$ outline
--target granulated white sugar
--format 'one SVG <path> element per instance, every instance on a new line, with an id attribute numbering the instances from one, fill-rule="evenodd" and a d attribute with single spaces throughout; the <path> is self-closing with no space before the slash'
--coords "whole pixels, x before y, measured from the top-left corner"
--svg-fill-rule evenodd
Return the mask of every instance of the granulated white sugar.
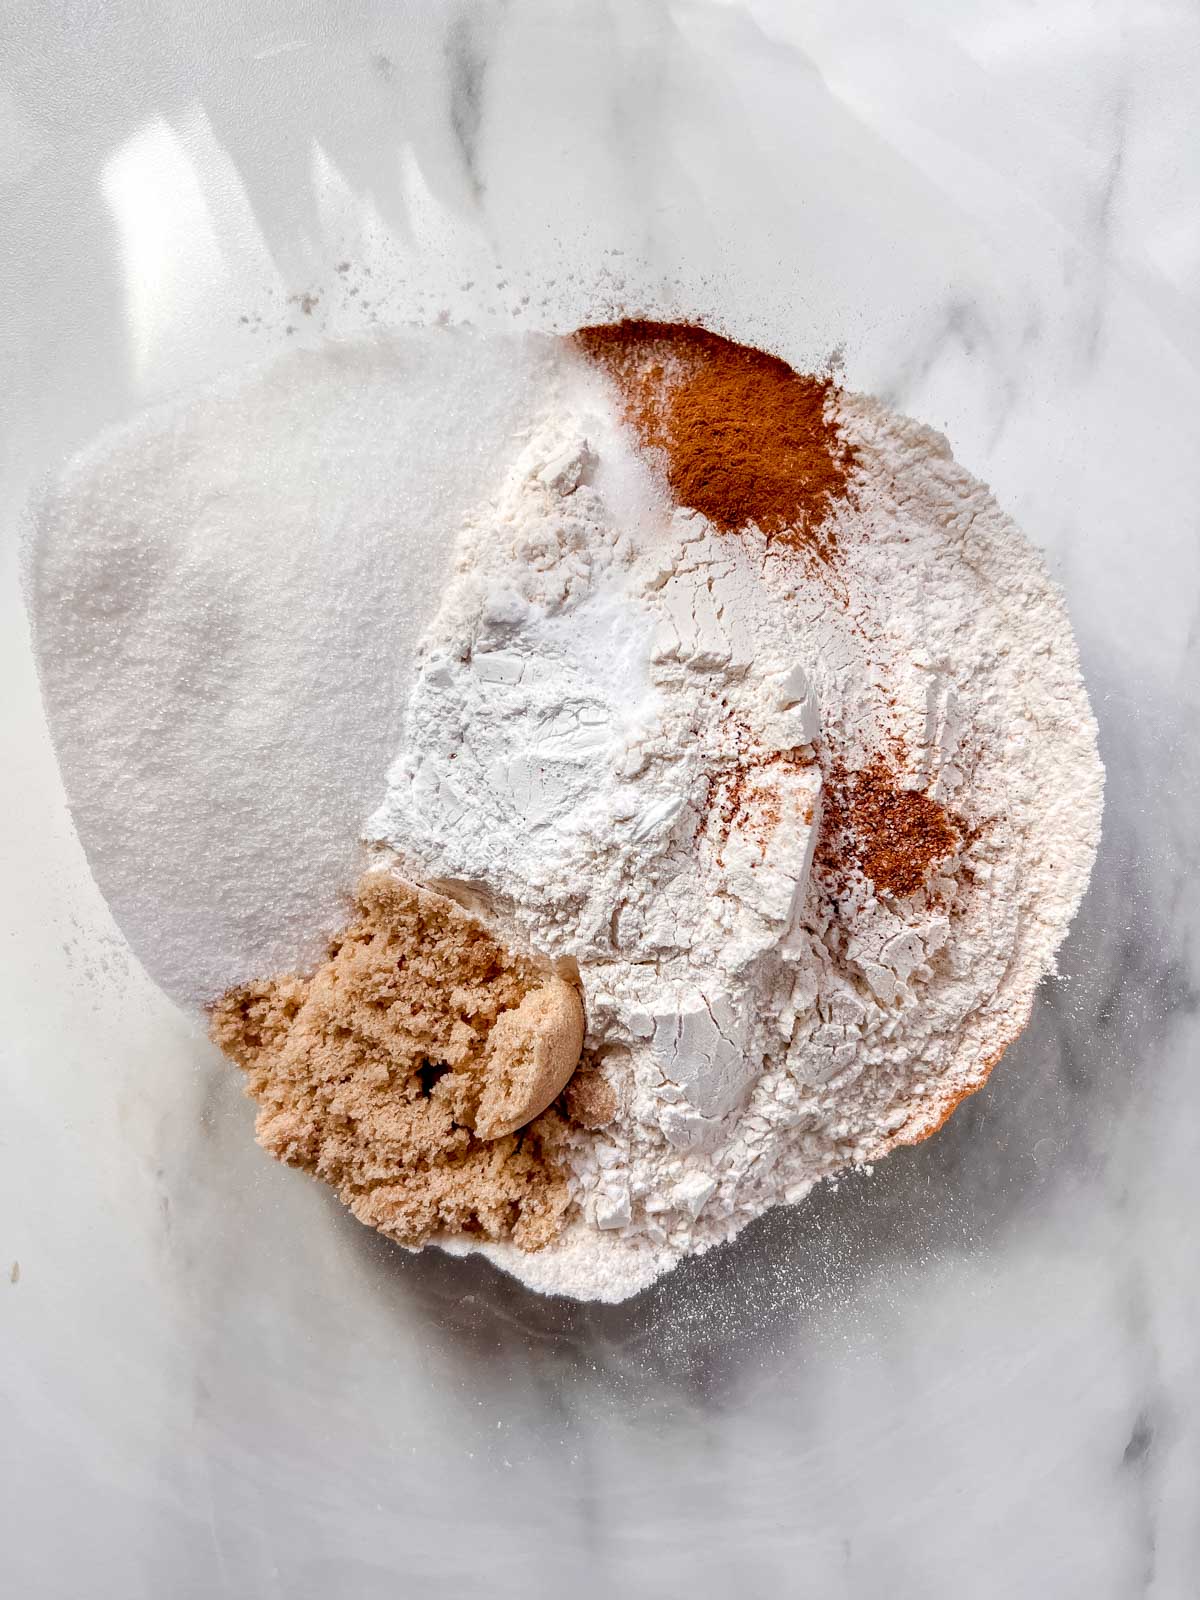
<path id="1" fill-rule="evenodd" d="M 27 553 L 27 586 L 44 697 L 71 808 L 95 876 L 136 955 L 168 993 L 195 1004 L 211 1000 L 242 977 L 310 961 L 343 915 L 342 895 L 353 885 L 362 822 L 399 739 L 412 650 L 435 605 L 462 515 L 493 487 L 548 358 L 538 339 L 483 340 L 464 330 L 411 331 L 292 355 L 141 418 L 76 458 L 36 511 Z"/>

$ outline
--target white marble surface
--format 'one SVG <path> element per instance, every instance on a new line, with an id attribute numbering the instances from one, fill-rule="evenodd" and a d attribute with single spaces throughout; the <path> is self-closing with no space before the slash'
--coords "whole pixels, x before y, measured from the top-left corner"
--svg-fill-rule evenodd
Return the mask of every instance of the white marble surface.
<path id="1" fill-rule="evenodd" d="M 1187 1598 L 1200 1592 L 1200 1278 L 1194 1175 L 1200 1155 L 1198 837 L 1200 246 L 1199 19 L 1186 0 L 942 0 L 898 9 L 874 0 L 572 0 L 397 6 L 385 0 L 254 0 L 87 7 L 56 0 L 0 12 L 0 503 L 3 511 L 2 1034 L 5 1113 L 0 1125 L 0 1520 L 8 1591 L 24 1600 L 537 1595 Z M 1092 890 L 1027 1036 L 939 1138 L 688 1267 L 629 1307 L 591 1309 L 536 1300 L 483 1266 L 397 1253 L 351 1222 L 316 1186 L 261 1159 L 233 1077 L 124 952 L 74 838 L 39 709 L 16 579 L 17 511 L 39 471 L 102 424 L 188 382 L 286 343 L 384 318 L 437 315 L 560 326 L 625 306 L 707 315 L 798 360 L 843 348 L 847 378 L 939 427 L 1047 551 L 1069 594 L 1110 774 L 1105 838 Z M 286 297 L 321 290 L 311 316 Z"/>

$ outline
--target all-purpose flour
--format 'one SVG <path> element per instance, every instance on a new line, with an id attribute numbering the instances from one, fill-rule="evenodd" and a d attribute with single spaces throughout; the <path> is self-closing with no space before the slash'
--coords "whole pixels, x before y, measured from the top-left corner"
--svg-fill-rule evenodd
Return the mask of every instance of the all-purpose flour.
<path id="1" fill-rule="evenodd" d="M 492 1258 L 542 1290 L 615 1300 L 646 1284 L 681 1256 L 728 1238 L 769 1205 L 798 1200 L 821 1178 L 928 1133 L 1016 1036 L 1086 883 L 1098 832 L 1102 772 L 1066 616 L 1041 564 L 985 491 L 953 464 L 943 439 L 866 401 L 843 397 L 841 421 L 861 463 L 851 502 L 837 512 L 835 570 L 750 534 L 719 536 L 703 518 L 662 504 L 599 392 L 565 381 L 498 492 L 466 525 L 443 604 L 424 642 L 402 750 L 369 831 L 415 876 L 481 899 L 508 938 L 579 965 L 592 1048 L 619 1095 L 620 1111 L 608 1128 L 578 1138 L 571 1163 L 581 1210 L 563 1238 L 536 1255 L 489 1244 Z M 898 791 L 925 792 L 955 819 L 954 846 L 915 893 L 878 893 L 863 872 L 842 874 L 813 856 L 832 773 L 862 772 L 890 761 Z"/>

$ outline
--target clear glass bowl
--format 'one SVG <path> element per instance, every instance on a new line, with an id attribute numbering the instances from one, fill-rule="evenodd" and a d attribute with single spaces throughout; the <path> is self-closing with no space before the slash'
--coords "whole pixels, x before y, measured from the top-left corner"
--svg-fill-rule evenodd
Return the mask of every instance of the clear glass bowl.
<path id="1" fill-rule="evenodd" d="M 1190 1218 L 1200 1143 L 1195 1058 L 1198 351 L 1194 17 L 1171 3 L 1122 16 L 1099 7 L 929 4 L 903 21 L 878 2 L 455 4 L 257 0 L 87 7 L 46 0 L 0 17 L 0 494 L 4 518 L 2 882 L 5 1111 L 0 1193 L 7 1573 L 21 1596 L 245 1596 L 873 1594 L 1184 1594 L 1195 1580 L 1196 1290 Z M 937 426 L 1046 552 L 1069 597 L 1109 772 L 1105 837 L 1091 890 L 1026 1036 L 935 1140 L 760 1224 L 622 1308 L 540 1301 L 479 1262 L 403 1254 L 357 1225 L 317 1186 L 261 1157 L 235 1075 L 127 955 L 74 836 L 40 707 L 19 592 L 20 508 L 43 473 L 97 430 L 176 390 L 293 344 L 405 318 L 564 328 L 628 309 L 707 318 L 802 365 L 838 354 L 846 380 Z"/>

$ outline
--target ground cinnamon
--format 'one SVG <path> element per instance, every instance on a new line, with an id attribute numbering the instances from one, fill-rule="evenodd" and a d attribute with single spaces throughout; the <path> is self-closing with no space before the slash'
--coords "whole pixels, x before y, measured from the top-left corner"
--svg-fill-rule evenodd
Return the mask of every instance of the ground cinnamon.
<path id="1" fill-rule="evenodd" d="M 646 448 L 661 453 L 668 483 L 676 503 L 702 513 L 723 533 L 757 526 L 772 542 L 830 557 L 834 545 L 827 518 L 835 504 L 846 495 L 855 455 L 843 436 L 836 417 L 836 387 L 829 376 L 798 374 L 782 359 L 690 324 L 629 320 L 581 328 L 574 336 L 577 344 L 615 380 L 621 392 L 626 414 Z"/>
<path id="2" fill-rule="evenodd" d="M 815 865 L 835 881 L 853 868 L 860 868 L 878 891 L 904 897 L 920 888 L 934 865 L 957 849 L 962 837 L 944 808 L 928 795 L 900 787 L 896 776 L 881 757 L 860 772 L 848 772 L 840 762 L 831 762 L 824 775 L 822 822 Z"/>

